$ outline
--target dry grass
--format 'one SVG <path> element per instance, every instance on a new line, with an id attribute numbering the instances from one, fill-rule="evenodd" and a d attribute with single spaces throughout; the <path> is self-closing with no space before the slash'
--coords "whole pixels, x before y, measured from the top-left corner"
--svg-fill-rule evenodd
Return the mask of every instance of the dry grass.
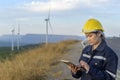
<path id="1" fill-rule="evenodd" d="M 11 59 L 7 59 L 2 62 L 0 62 L 0 80 L 45 80 L 47 75 L 49 74 L 49 71 L 51 66 L 56 64 L 57 58 L 58 60 L 61 56 L 61 55 L 65 53 L 70 49 L 71 45 L 76 43 L 79 41 L 68 40 L 70 41 L 65 41 L 57 43 L 49 44 L 48 45 L 48 46 L 39 47 L 35 49 L 27 51 L 17 55 Z"/>

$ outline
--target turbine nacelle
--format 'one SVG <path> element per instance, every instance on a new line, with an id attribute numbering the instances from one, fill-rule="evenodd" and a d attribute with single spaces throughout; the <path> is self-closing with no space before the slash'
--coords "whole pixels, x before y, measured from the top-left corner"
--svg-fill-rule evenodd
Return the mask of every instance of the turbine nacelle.
<path id="1" fill-rule="evenodd" d="M 49 21 L 49 18 L 48 18 L 46 19 L 45 20 L 45 21 Z"/>

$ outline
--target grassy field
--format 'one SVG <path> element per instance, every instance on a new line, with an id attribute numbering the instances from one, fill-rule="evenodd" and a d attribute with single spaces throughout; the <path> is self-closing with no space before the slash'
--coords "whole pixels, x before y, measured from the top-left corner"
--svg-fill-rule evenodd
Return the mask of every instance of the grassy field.
<path id="1" fill-rule="evenodd" d="M 25 50 L 14 56 L 15 57 L 7 58 L 5 59 L 0 62 L 0 80 L 46 80 L 46 78 L 50 73 L 49 74 L 50 67 L 56 65 L 57 63 L 57 62 L 62 55 L 63 54 L 64 54 L 70 49 L 72 45 L 78 42 L 79 41 L 72 40 L 68 40 L 70 41 L 64 41 L 56 43 L 51 43 L 46 46 L 45 45 L 41 46 L 38 46 L 34 48 L 28 48 L 28 50 Z"/>
<path id="2" fill-rule="evenodd" d="M 10 47 L 0 47 L 0 60 L 4 59 L 12 54 L 11 53 Z"/>
<path id="3" fill-rule="evenodd" d="M 32 45 L 20 46 L 20 48 L 18 52 L 17 48 L 16 46 L 14 51 L 11 51 L 11 47 L 0 47 L 0 60 L 4 60 L 4 59 L 12 57 L 17 54 L 20 53 L 25 52 L 23 51 L 27 51 L 31 49 L 35 49 L 34 48 L 42 46 L 44 44 L 36 44 Z"/>

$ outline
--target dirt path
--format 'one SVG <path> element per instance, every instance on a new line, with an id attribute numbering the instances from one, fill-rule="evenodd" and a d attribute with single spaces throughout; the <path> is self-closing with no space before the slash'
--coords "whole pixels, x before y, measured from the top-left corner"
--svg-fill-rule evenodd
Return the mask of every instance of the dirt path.
<path id="1" fill-rule="evenodd" d="M 71 73 L 67 66 L 63 63 L 59 63 L 58 65 L 53 67 L 53 71 L 54 70 L 52 74 L 51 73 L 52 77 L 50 78 L 48 79 L 50 80 L 78 80 L 80 79 L 76 79 L 71 76 Z M 69 51 L 66 55 L 65 53 L 61 59 L 69 60 L 74 63 L 77 64 L 78 64 L 78 62 L 81 52 L 82 47 L 80 43 L 76 43 L 78 44 L 73 45 L 72 49 L 70 50 Z"/>

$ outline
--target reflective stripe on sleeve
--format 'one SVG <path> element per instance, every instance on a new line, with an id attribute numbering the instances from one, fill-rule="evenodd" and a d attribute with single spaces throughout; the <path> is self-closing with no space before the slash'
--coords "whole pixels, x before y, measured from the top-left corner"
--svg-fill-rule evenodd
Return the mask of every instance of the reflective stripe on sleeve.
<path id="1" fill-rule="evenodd" d="M 94 56 L 93 58 L 97 59 L 106 60 L 106 58 L 102 56 Z"/>
<path id="2" fill-rule="evenodd" d="M 90 55 L 84 54 L 83 53 L 83 57 L 90 58 Z"/>
<path id="3" fill-rule="evenodd" d="M 106 60 L 106 58 L 102 56 L 94 56 L 93 58 L 95 59 Z M 83 54 L 83 57 L 90 58 L 91 56 L 87 54 Z"/>
<path id="4" fill-rule="evenodd" d="M 117 76 L 113 73 L 107 70 L 105 71 L 112 76 L 114 78 Z"/>

